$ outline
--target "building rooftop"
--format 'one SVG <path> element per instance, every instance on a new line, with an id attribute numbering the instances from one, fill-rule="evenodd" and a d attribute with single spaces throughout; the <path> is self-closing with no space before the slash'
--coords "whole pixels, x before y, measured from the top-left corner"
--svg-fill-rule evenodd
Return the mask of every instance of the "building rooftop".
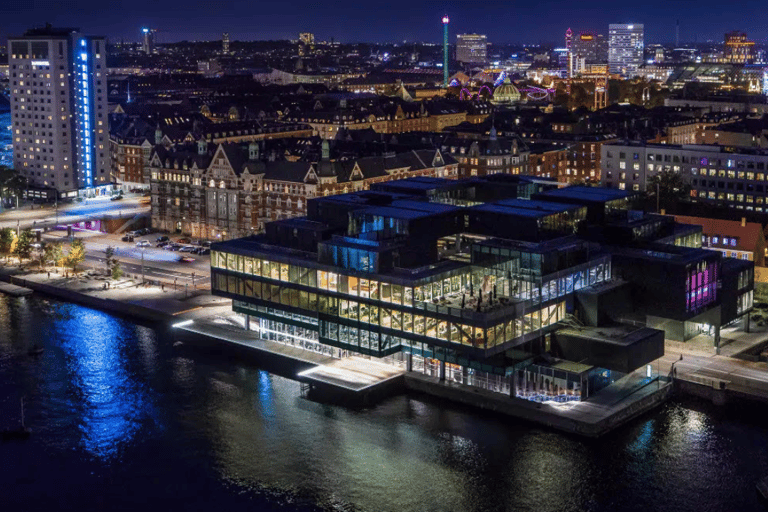
<path id="1" fill-rule="evenodd" d="M 581 201 L 596 202 L 603 202 L 632 197 L 633 193 L 617 189 L 611 189 L 599 187 L 575 186 L 562 188 L 545 191 L 540 194 L 543 197 L 557 198 L 576 199 Z"/>

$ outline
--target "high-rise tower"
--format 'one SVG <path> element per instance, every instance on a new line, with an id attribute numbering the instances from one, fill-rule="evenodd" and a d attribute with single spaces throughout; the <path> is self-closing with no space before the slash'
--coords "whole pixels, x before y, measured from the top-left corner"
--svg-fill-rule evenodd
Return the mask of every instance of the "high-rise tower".
<path id="1" fill-rule="evenodd" d="M 145 27 L 142 30 L 142 50 L 146 55 L 150 55 L 154 53 L 155 41 L 155 30 Z"/>
<path id="2" fill-rule="evenodd" d="M 84 36 L 75 28 L 54 28 L 49 25 L 43 28 L 29 30 L 22 36 L 9 38 L 9 64 L 13 72 L 10 78 L 14 165 L 33 185 L 55 188 L 62 197 L 75 197 L 80 189 L 89 189 L 110 183 L 110 159 L 109 152 L 105 38 Z"/>
<path id="3" fill-rule="evenodd" d="M 443 70 L 444 80 L 443 87 L 446 88 L 448 87 L 448 75 L 449 77 L 448 68 L 448 25 L 450 21 L 448 16 L 444 15 L 442 19 L 443 27 L 443 44 L 444 48 L 443 63 Z"/>
<path id="4" fill-rule="evenodd" d="M 456 46 L 456 61 L 461 63 L 470 64 L 484 64 L 487 60 L 487 38 L 485 35 L 471 34 L 458 34 Z"/>
<path id="5" fill-rule="evenodd" d="M 229 33 L 224 32 L 222 36 L 222 53 L 225 55 L 229 55 L 230 49 L 229 50 L 230 44 Z"/>
<path id="6" fill-rule="evenodd" d="M 644 26 L 641 24 L 609 24 L 609 69 L 610 73 L 620 74 L 626 77 L 630 77 L 635 76 L 638 67 L 642 64 L 644 47 Z"/>

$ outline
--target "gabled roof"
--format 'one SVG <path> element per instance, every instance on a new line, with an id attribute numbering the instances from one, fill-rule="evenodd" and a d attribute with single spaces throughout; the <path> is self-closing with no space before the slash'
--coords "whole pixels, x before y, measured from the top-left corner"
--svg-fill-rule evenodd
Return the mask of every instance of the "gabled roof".
<path id="1" fill-rule="evenodd" d="M 754 251 L 758 249 L 758 242 L 762 239 L 764 240 L 763 230 L 761 224 L 752 222 L 745 222 L 743 226 L 741 221 L 737 221 L 697 217 L 674 215 L 676 223 L 689 224 L 702 226 L 702 233 L 710 238 L 710 246 L 717 248 L 730 249 L 734 249 L 744 251 Z M 723 237 L 730 239 L 736 239 L 736 246 L 729 244 L 723 244 Z M 715 244 L 712 237 L 718 237 L 718 243 Z"/>

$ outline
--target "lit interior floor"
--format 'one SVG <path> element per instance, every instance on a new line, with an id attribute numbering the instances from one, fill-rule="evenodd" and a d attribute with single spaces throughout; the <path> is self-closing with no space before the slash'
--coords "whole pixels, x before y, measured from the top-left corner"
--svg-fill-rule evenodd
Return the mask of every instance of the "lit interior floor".
<path id="1" fill-rule="evenodd" d="M 303 371 L 299 375 L 314 381 L 346 389 L 352 391 L 361 391 L 399 376 L 405 371 L 397 367 L 376 361 L 355 357 L 336 360 L 329 364 L 319 366 Z"/>

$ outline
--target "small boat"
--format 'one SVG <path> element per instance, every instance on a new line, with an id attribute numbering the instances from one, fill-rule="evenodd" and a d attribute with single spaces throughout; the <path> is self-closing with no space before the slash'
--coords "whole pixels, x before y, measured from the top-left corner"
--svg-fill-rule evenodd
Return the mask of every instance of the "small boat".
<path id="1" fill-rule="evenodd" d="M 757 490 L 764 499 L 768 501 L 768 476 L 767 476 L 760 479 L 756 485 Z"/>
<path id="2" fill-rule="evenodd" d="M 3 441 L 20 440 L 24 440 L 29 438 L 31 434 L 31 430 L 25 426 L 24 415 L 24 400 L 22 396 L 21 401 L 21 424 L 18 428 L 14 429 L 5 430 L 0 433 L 0 437 Z"/>
<path id="3" fill-rule="evenodd" d="M 44 351 L 43 347 L 40 346 L 36 344 L 33 347 L 28 350 L 28 355 L 34 357 L 36 357 L 42 355 Z"/>

